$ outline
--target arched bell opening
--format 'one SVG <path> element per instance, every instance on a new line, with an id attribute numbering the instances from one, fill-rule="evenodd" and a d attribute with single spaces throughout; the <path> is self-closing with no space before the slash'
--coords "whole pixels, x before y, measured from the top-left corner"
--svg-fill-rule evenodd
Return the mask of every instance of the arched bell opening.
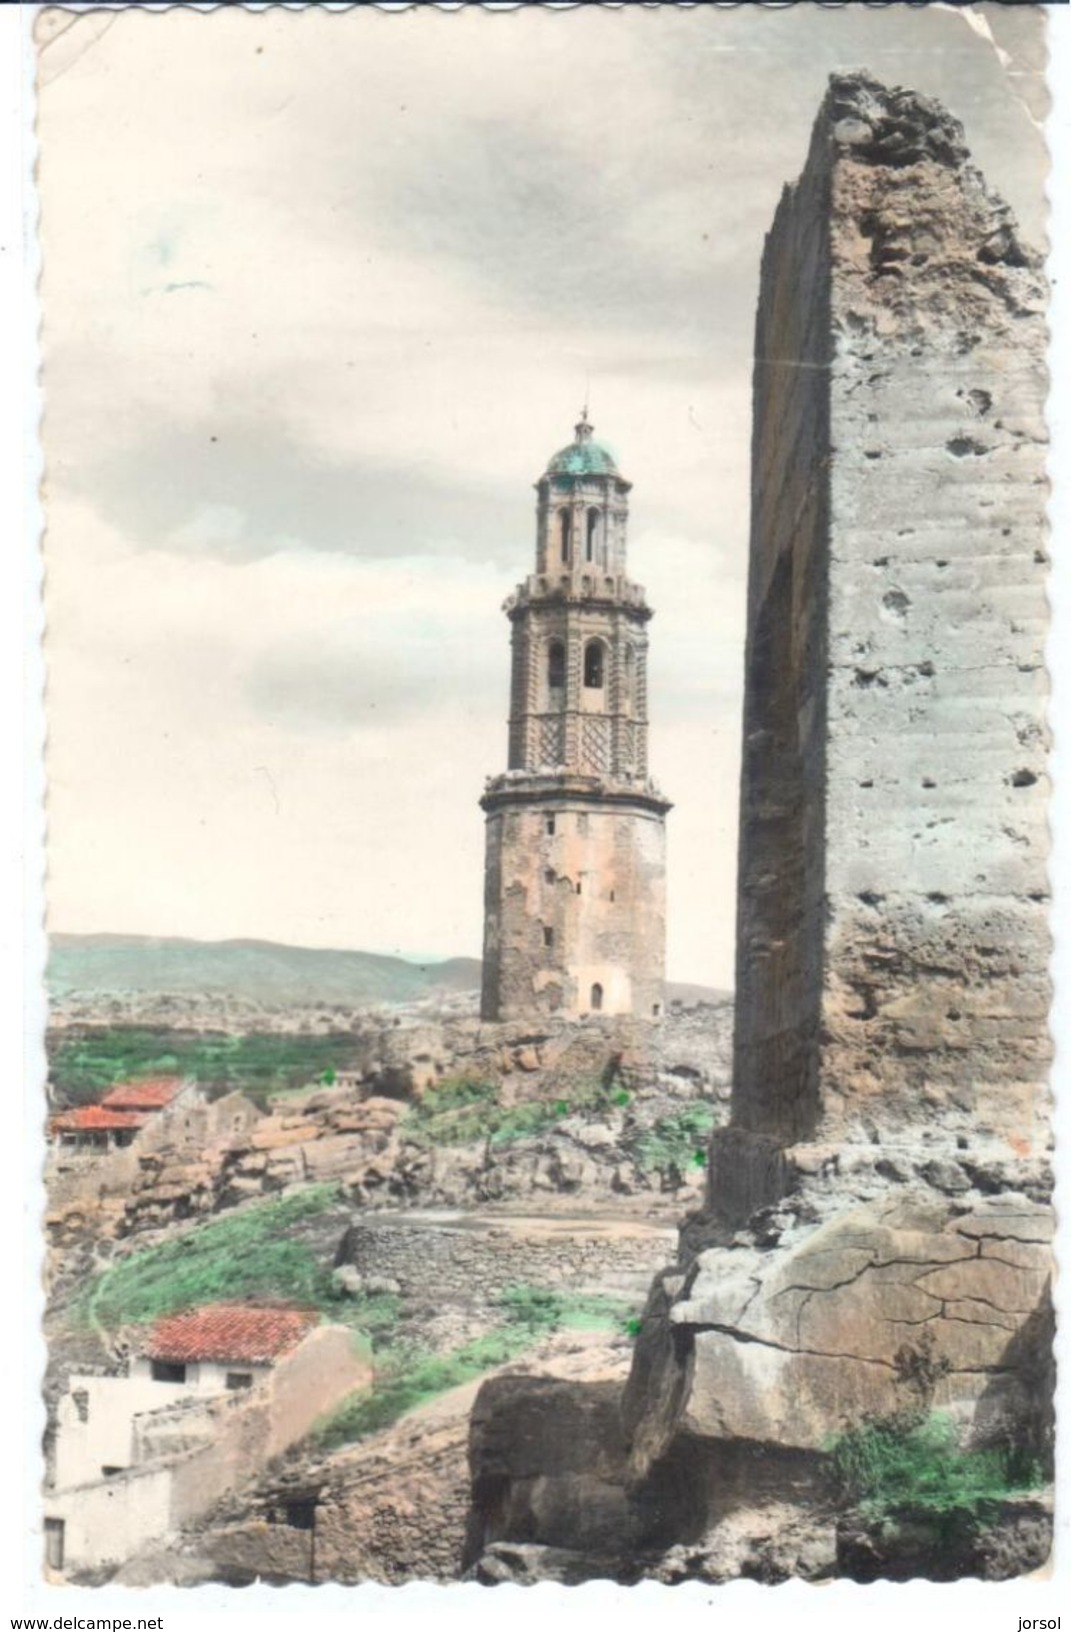
<path id="1" fill-rule="evenodd" d="M 597 549 L 600 515 L 600 511 L 593 506 L 586 511 L 586 521 L 585 558 L 587 562 L 594 562 L 597 558 Z"/>
<path id="2" fill-rule="evenodd" d="M 602 690 L 605 684 L 606 666 L 606 650 L 603 642 L 596 638 L 588 641 L 584 649 L 583 666 L 583 683 L 586 689 Z"/>
<path id="3" fill-rule="evenodd" d="M 572 532 L 572 513 L 570 509 L 564 508 L 559 513 L 559 531 L 561 554 L 561 562 L 568 564 L 570 560 Z"/>

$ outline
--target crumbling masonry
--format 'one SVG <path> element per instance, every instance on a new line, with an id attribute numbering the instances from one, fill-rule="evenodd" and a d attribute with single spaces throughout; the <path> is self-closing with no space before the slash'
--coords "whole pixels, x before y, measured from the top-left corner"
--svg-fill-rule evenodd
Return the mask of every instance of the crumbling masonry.
<path id="1" fill-rule="evenodd" d="M 763 1151 L 820 1139 L 887 1139 L 930 1125 L 1025 1153 L 1043 1146 L 1048 1007 L 1045 753 L 1044 287 L 1009 214 L 970 166 L 960 127 L 930 102 L 858 78 L 833 85 L 800 183 L 784 192 L 765 250 L 756 336 L 750 581 L 741 811 L 732 1154 L 718 1166 L 713 1199 L 745 1211 L 764 1194 Z"/>

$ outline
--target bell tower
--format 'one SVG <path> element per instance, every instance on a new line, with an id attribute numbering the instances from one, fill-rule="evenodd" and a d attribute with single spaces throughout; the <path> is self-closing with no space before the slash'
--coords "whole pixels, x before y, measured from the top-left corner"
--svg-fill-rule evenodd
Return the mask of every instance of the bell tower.
<path id="1" fill-rule="evenodd" d="M 537 483 L 536 569 L 506 602 L 512 649 L 508 771 L 489 780 L 481 804 L 486 814 L 485 917 L 482 1018 L 495 1021 L 554 1014 L 574 1018 L 593 1012 L 657 1018 L 663 1005 L 665 918 L 665 815 L 671 807 L 647 775 L 647 623 L 652 615 L 641 587 L 629 582 L 626 565 L 629 482 L 622 477 L 609 450 L 595 440 L 584 409 L 572 443 L 554 455 Z"/>

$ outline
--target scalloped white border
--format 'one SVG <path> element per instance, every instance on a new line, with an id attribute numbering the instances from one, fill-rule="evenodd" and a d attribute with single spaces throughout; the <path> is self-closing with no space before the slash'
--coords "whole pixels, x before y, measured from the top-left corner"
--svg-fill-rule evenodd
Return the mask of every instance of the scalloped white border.
<path id="1" fill-rule="evenodd" d="M 599 1582 L 574 1589 L 455 1586 L 353 1587 L 85 1589 L 48 1587 L 39 1580 L 41 1289 L 40 1087 L 43 1080 L 44 733 L 39 485 L 35 202 L 32 61 L 29 39 L 37 5 L 0 2 L 0 449 L 0 547 L 4 577 L 0 592 L 0 904 L 0 1081 L 5 1117 L 0 1134 L 0 1193 L 3 1202 L 0 1397 L 9 1476 L 0 1483 L 0 1617 L 163 1617 L 164 1632 L 215 1632 L 215 1628 L 257 1629 L 280 1618 L 360 1619 L 400 1626 L 434 1620 L 438 1632 L 513 1624 L 522 1632 L 544 1626 L 548 1617 L 575 1624 L 606 1615 L 621 1629 L 646 1627 L 651 1616 L 672 1614 L 676 1632 L 711 1628 L 715 1615 L 753 1626 L 812 1632 L 852 1628 L 865 1616 L 868 1632 L 902 1632 L 906 1621 L 954 1615 L 966 1632 L 1017 1632 L 1022 1617 L 1059 1617 L 1071 1628 L 1071 1292 L 1057 1283 L 1059 1388 L 1057 1548 L 1053 1575 L 1043 1581 L 860 1586 L 840 1581 L 819 1589 L 794 1582 L 774 1589 L 740 1581 L 716 1589 L 692 1583 L 668 1589 L 649 1582 L 627 1590 Z M 1052 110 L 1047 129 L 1050 154 L 1052 382 L 1049 408 L 1052 554 L 1048 658 L 1052 687 L 1054 1009 L 1059 1255 L 1071 1265 L 1071 1086 L 1067 1082 L 1071 1048 L 1071 365 L 1071 25 L 1068 4 L 1048 5 Z M 348 11 L 369 3 L 388 13 L 427 4 L 458 11 L 467 0 L 322 0 L 319 10 Z M 592 2 L 617 10 L 638 0 L 545 0 L 547 8 L 567 12 Z M 127 0 L 61 1 L 62 10 L 130 9 Z M 533 0 L 483 0 L 486 10 L 513 12 Z M 187 10 L 219 11 L 229 0 L 188 0 Z M 138 9 L 167 12 L 182 0 L 145 1 Z M 680 6 L 739 4 L 749 0 L 680 0 Z M 248 0 L 246 10 L 263 11 L 278 0 Z"/>

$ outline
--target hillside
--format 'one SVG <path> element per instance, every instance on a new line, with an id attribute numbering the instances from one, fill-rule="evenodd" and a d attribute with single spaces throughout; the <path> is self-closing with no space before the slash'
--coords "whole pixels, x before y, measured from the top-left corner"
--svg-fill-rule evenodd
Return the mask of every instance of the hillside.
<path id="1" fill-rule="evenodd" d="M 211 942 L 165 937 L 54 934 L 47 974 L 48 991 L 53 1002 L 75 996 L 128 994 L 217 995 L 283 1008 L 329 1003 L 408 1002 L 426 995 L 474 990 L 479 984 L 480 961 L 465 957 L 421 964 L 399 957 L 358 951 L 306 948 L 255 940 Z"/>

